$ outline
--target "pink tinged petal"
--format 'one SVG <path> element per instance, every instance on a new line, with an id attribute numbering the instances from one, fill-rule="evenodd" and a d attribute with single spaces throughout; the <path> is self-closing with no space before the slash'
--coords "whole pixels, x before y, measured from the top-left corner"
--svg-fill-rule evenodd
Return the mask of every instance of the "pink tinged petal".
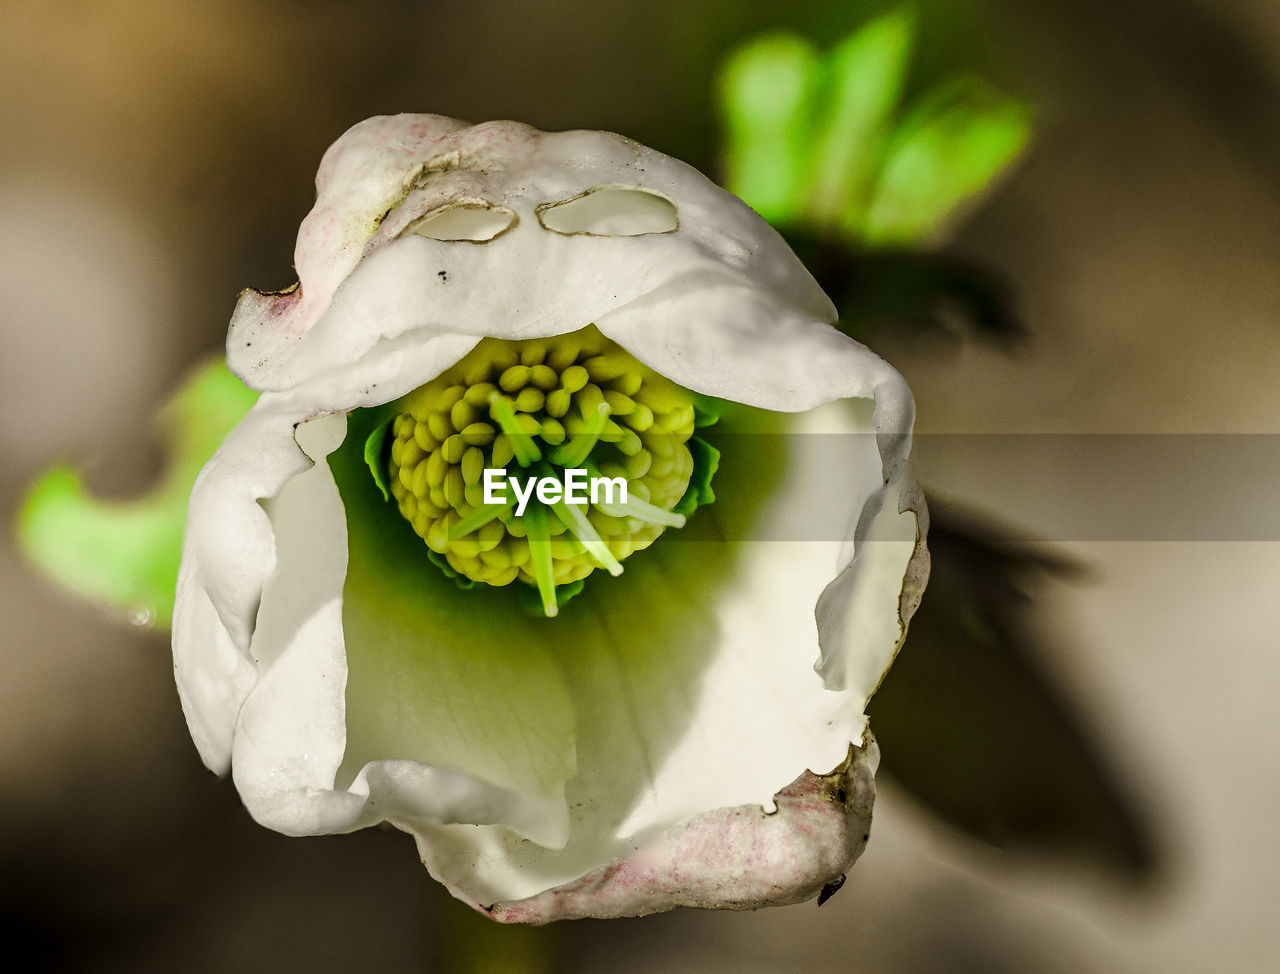
<path id="1" fill-rule="evenodd" d="M 851 748 L 847 760 L 829 774 L 819 775 L 807 771 L 774 797 L 775 811 L 753 805 L 707 811 L 671 828 L 626 857 L 614 861 L 574 881 L 520 901 L 478 906 L 500 922 L 541 924 L 561 919 L 586 917 L 605 918 L 646 915 L 683 906 L 745 910 L 804 901 L 839 883 L 861 854 L 868 839 L 875 792 L 874 771 L 877 755 L 874 740 L 859 748 Z"/>

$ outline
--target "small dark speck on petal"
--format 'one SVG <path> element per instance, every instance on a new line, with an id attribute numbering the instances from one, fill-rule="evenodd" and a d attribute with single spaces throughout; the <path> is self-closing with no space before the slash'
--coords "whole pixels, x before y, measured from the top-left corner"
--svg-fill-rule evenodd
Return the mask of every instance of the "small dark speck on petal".
<path id="1" fill-rule="evenodd" d="M 816 904 L 820 907 L 834 895 L 844 884 L 846 880 L 846 876 L 842 874 L 836 879 L 826 884 L 820 892 Z"/>

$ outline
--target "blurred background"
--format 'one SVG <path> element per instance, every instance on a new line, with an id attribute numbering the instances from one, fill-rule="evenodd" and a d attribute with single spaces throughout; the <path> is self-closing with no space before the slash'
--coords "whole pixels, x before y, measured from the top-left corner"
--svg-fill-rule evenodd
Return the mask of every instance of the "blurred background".
<path id="1" fill-rule="evenodd" d="M 393 831 L 287 840 L 252 824 L 228 782 L 200 765 L 176 700 L 165 632 L 114 621 L 32 574 L 6 532 L 0 545 L 0 931 L 39 958 L 33 970 L 1268 971 L 1280 969 L 1280 760 L 1274 688 L 1280 685 L 1280 516 L 1267 510 L 1277 479 L 1226 460 L 1207 472 L 1199 446 L 1220 437 L 1162 439 L 1164 466 L 1110 471 L 1118 434 L 1280 434 L 1280 8 L 1269 0 L 921 0 L 912 89 L 976 72 L 1034 110 L 1034 142 L 982 204 L 951 223 L 917 265 L 959 275 L 995 307 L 994 319 L 956 301 L 934 273 L 918 278 L 931 299 L 926 327 L 896 324 L 892 306 L 858 333 L 909 378 L 919 406 L 921 478 L 936 501 L 938 570 L 911 638 L 871 713 L 886 758 L 871 845 L 842 890 L 819 910 L 812 903 L 751 914 L 677 913 L 632 921 L 581 921 L 536 933 L 500 930 L 474 918 L 439 891 L 417 863 L 411 839 Z M 716 174 L 723 134 L 715 110 L 715 76 L 734 47 L 765 30 L 790 29 L 827 48 L 887 5 L 862 0 L 5 0 L 0 38 L 0 510 L 10 524 L 27 484 L 55 459 L 72 458 L 106 497 L 143 491 L 162 467 L 156 408 L 196 363 L 220 351 L 236 291 L 294 282 L 293 242 L 323 149 L 350 125 L 370 114 L 421 111 L 618 131 Z M 1009 433 L 1077 445 L 1030 463 Z M 1115 529 L 1088 520 L 1100 507 L 1144 512 L 1147 522 Z M 1215 532 L 1205 508 L 1262 512 Z M 1231 440 L 1275 453 L 1270 436 Z"/>

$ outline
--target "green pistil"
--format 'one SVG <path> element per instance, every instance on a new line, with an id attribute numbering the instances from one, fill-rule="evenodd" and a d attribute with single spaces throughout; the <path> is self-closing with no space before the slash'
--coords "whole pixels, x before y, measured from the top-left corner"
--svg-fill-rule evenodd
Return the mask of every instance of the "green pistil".
<path id="1" fill-rule="evenodd" d="M 550 460 L 563 468 L 579 468 L 591 453 L 608 425 L 611 409 L 607 402 L 601 401 L 588 416 L 584 417 L 585 422 L 580 432 L 551 452 Z"/>
<path id="2" fill-rule="evenodd" d="M 581 508 L 560 500 L 552 505 L 554 512 L 558 518 L 592 556 L 615 577 L 622 574 L 623 568 L 591 523 Z"/>
<path id="3" fill-rule="evenodd" d="M 511 511 L 514 507 L 514 500 L 503 503 L 491 504 L 482 504 L 461 518 L 448 529 L 448 540 L 452 542 L 462 538 L 475 531 L 494 520 L 503 514 Z"/>
<path id="4" fill-rule="evenodd" d="M 686 519 L 683 515 L 673 513 L 632 496 L 628 496 L 626 503 L 600 503 L 596 505 L 603 513 L 620 518 L 635 518 L 650 524 L 679 528 L 685 527 Z"/>
<path id="5" fill-rule="evenodd" d="M 627 501 L 610 503 L 603 501 L 593 505 L 603 513 L 615 518 L 635 518 L 650 524 L 668 527 L 682 528 L 686 523 L 685 516 L 649 503 L 628 492 Z M 588 463 L 585 468 L 589 477 L 598 477 L 603 475 L 595 465 Z"/>
<path id="6" fill-rule="evenodd" d="M 542 453 L 532 435 L 520 424 L 511 401 L 499 393 L 495 392 L 489 396 L 490 414 L 494 420 L 498 422 L 504 434 L 508 439 L 513 450 L 515 458 L 521 467 L 527 467 L 541 459 Z"/>
<path id="7" fill-rule="evenodd" d="M 532 504 L 522 519 L 530 551 L 530 566 L 540 594 L 545 615 L 550 619 L 558 614 L 558 604 L 556 599 L 550 536 L 546 509 L 540 504 Z"/>

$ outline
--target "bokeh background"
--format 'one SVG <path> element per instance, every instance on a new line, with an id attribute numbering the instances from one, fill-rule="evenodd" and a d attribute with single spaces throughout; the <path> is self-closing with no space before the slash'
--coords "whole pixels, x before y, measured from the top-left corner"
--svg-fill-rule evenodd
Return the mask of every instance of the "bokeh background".
<path id="1" fill-rule="evenodd" d="M 404 834 L 375 830 L 338 838 L 284 839 L 251 823 L 230 786 L 202 769 L 179 713 L 165 634 L 117 622 L 61 593 L 23 566 L 8 531 L 0 544 L 0 931 L 50 971 L 481 970 L 1007 972 L 1280 970 L 1280 748 L 1274 695 L 1280 683 L 1280 519 L 1214 532 L 1194 517 L 1210 504 L 1265 510 L 1278 481 L 1245 464 L 1217 469 L 1221 494 L 1189 489 L 1176 458 L 1196 440 L 1172 437 L 1165 465 L 1136 485 L 1127 466 L 1109 477 L 1104 450 L 1051 465 L 1021 462 L 1003 434 L 1278 434 L 1280 423 L 1280 8 L 1269 0 L 922 1 L 917 82 L 973 71 L 1036 108 L 1035 145 L 997 190 L 938 241 L 944 252 L 990 274 L 1026 331 L 1013 349 L 971 335 L 878 325 L 866 338 L 909 378 L 918 401 L 923 481 L 949 508 L 937 550 L 951 577 L 983 584 L 932 589 L 933 613 L 885 686 L 886 712 L 875 715 L 887 761 L 870 849 L 831 902 L 740 915 L 685 912 L 631 921 L 573 923 L 542 936 L 490 928 L 434 888 Z M 857 0 L 675 0 L 435 2 L 4 0 L 0 51 L 0 512 L 8 524 L 28 482 L 55 459 L 75 458 L 100 494 L 125 498 L 145 488 L 161 467 L 152 414 L 193 365 L 220 349 L 236 291 L 292 284 L 292 243 L 323 148 L 367 115 L 407 110 L 619 131 L 715 173 L 720 144 L 712 90 L 718 62 L 738 43 L 764 30 L 791 28 L 826 46 L 885 5 Z M 1157 529 L 1073 532 L 1069 513 L 1146 498 L 1161 512 Z M 978 656 L 951 639 L 947 602 L 979 604 L 1003 624 Z"/>

